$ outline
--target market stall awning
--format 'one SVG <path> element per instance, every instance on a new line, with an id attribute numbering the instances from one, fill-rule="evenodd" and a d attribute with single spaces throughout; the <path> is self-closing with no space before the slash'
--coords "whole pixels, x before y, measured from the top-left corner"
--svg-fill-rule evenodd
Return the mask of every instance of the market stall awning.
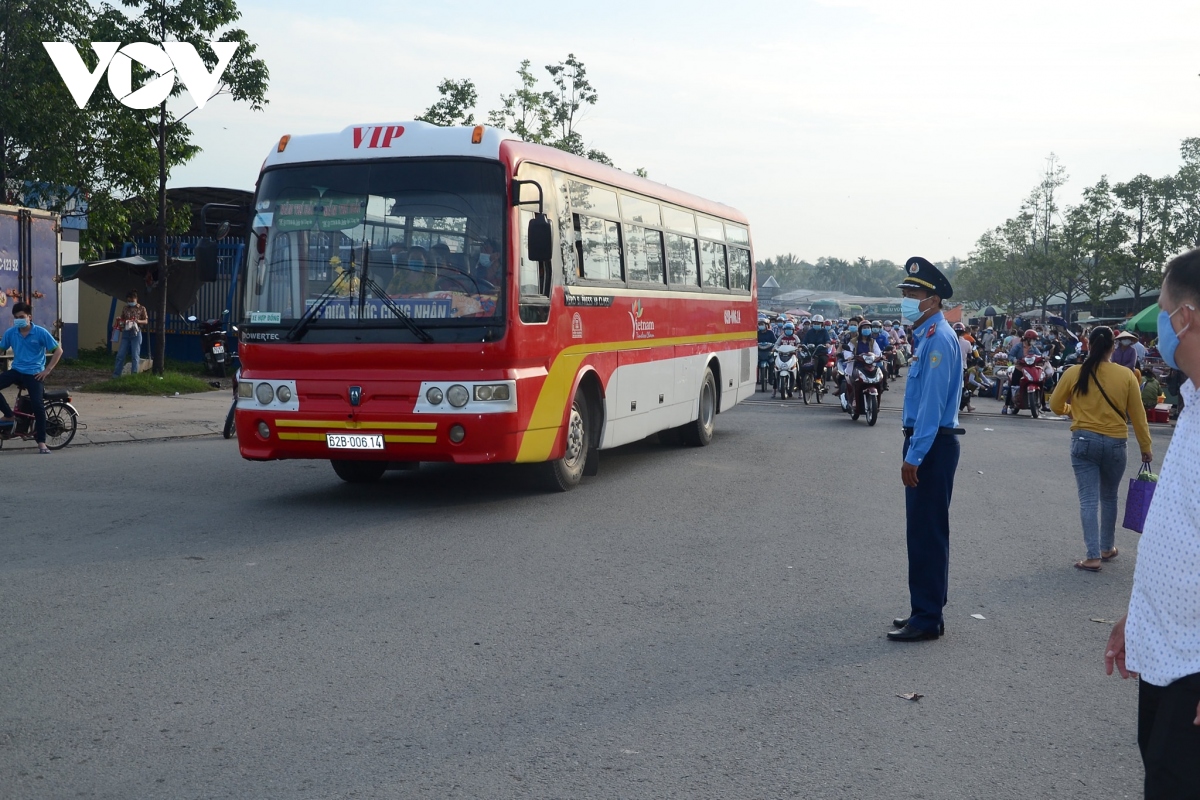
<path id="1" fill-rule="evenodd" d="M 1130 331 L 1149 333 L 1157 331 L 1157 319 L 1160 309 L 1157 303 L 1146 308 L 1128 320 L 1121 328 Z"/>
<path id="2" fill-rule="evenodd" d="M 123 300 L 130 291 L 138 292 L 140 302 L 152 312 L 161 307 L 162 290 L 158 278 L 158 263 L 138 255 L 62 266 L 62 281 L 79 280 L 104 294 Z M 196 302 L 202 282 L 200 273 L 194 259 L 172 259 L 167 294 L 168 312 L 182 315 Z"/>

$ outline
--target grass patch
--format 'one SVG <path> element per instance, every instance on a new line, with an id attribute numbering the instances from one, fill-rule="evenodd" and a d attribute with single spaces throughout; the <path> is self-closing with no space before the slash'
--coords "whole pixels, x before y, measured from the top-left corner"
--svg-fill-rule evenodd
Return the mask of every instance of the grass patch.
<path id="1" fill-rule="evenodd" d="M 157 376 L 149 372 L 123 375 L 118 378 L 91 383 L 81 387 L 81 391 L 143 395 L 167 395 L 196 393 L 215 390 L 207 382 L 191 375 L 168 371 L 162 376 Z"/>
<path id="2" fill-rule="evenodd" d="M 77 357 L 72 359 L 62 359 L 59 364 L 65 367 L 79 369 L 112 369 L 115 361 L 116 350 L 110 351 L 104 346 L 92 349 L 80 350 Z M 168 372 L 199 376 L 205 374 L 205 368 L 202 362 L 179 361 L 168 357 L 165 367 Z M 145 344 L 142 349 L 147 352 Z"/>

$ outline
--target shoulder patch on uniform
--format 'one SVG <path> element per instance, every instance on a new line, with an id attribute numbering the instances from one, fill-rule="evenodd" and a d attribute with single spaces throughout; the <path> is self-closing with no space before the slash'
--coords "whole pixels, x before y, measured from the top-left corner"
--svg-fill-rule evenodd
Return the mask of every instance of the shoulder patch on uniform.
<path id="1" fill-rule="evenodd" d="M 941 363 L 942 357 L 940 352 L 935 351 L 930 354 L 929 363 L 931 367 L 937 367 Z"/>

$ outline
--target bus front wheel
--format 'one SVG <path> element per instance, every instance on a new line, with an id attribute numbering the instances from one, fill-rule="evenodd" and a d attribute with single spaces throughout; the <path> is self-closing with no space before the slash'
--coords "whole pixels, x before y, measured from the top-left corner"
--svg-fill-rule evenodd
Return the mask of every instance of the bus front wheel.
<path id="1" fill-rule="evenodd" d="M 551 490 L 564 492 L 573 489 L 581 480 L 591 444 L 587 401 L 581 392 L 577 392 L 572 404 L 566 432 L 566 446 L 563 457 L 543 464 L 546 482 Z"/>
<path id="2" fill-rule="evenodd" d="M 378 481 L 387 469 L 387 462 L 376 461 L 331 460 L 332 467 L 339 478 L 349 483 L 372 483 Z"/>

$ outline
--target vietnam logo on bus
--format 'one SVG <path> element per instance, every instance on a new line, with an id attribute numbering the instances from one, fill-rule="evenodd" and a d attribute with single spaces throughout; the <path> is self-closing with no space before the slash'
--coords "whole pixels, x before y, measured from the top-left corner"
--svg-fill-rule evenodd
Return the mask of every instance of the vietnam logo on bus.
<path id="1" fill-rule="evenodd" d="M 579 312 L 575 312 L 572 318 L 571 325 L 572 338 L 577 339 L 583 339 L 583 326 L 581 317 Z"/>
<path id="2" fill-rule="evenodd" d="M 654 338 L 655 322 L 642 319 L 644 310 L 640 299 L 635 299 L 632 304 L 629 314 L 631 319 L 633 335 L 634 339 Z"/>

